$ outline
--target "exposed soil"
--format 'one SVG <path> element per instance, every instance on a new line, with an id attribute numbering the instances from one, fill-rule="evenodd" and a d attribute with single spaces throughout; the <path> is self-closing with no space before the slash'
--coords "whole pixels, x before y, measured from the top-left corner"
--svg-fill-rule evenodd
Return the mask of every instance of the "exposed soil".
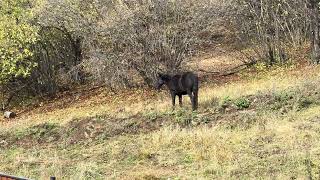
<path id="1" fill-rule="evenodd" d="M 81 119 L 77 119 L 73 120 L 64 126 L 58 126 L 60 125 L 46 123 L 31 127 L 27 129 L 17 132 L 12 132 L 5 134 L 0 134 L 0 147 L 5 148 L 9 147 L 13 144 L 20 147 L 31 147 L 35 145 L 58 144 L 76 144 L 93 140 L 105 140 L 117 136 L 124 134 L 132 134 L 147 133 L 161 128 L 164 124 L 168 122 L 165 116 L 163 117 L 157 117 L 150 119 L 146 117 L 140 115 L 136 115 L 128 118 L 116 119 L 109 117 L 101 117 Z"/>

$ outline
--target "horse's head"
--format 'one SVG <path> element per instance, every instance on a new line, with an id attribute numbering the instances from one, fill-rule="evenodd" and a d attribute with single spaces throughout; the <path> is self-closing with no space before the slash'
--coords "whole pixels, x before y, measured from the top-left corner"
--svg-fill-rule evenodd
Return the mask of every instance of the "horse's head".
<path id="1" fill-rule="evenodd" d="M 168 82 L 169 82 L 170 78 L 170 76 L 165 74 L 160 74 L 159 72 L 155 86 L 156 89 L 159 90 L 160 90 L 161 87 Z"/>

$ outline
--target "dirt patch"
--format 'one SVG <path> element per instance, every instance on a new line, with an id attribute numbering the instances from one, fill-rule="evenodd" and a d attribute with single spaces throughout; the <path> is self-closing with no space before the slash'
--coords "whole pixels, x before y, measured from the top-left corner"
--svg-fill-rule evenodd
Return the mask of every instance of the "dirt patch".
<path id="1" fill-rule="evenodd" d="M 46 144 L 54 142 L 60 139 L 61 137 L 61 130 L 59 126 L 55 124 L 45 123 L 43 124 L 37 125 L 26 129 L 24 130 L 12 132 L 4 134 L 0 134 L 0 148 L 3 147 L 13 146 L 32 147 L 33 145 L 42 144 Z"/>
<path id="2" fill-rule="evenodd" d="M 157 118 L 152 120 L 140 115 L 136 115 L 128 118 L 116 119 L 108 117 L 99 117 L 91 119 L 74 120 L 68 124 L 65 130 L 68 135 L 66 139 L 68 143 L 73 144 L 88 139 L 96 140 L 99 139 L 106 139 L 121 135 L 130 134 L 149 133 L 147 132 L 158 130 L 163 124 L 166 118 Z"/>
<path id="3" fill-rule="evenodd" d="M 65 144 L 76 144 L 84 142 L 89 142 L 93 140 L 106 140 L 113 137 L 121 135 L 130 134 L 149 133 L 147 132 L 158 130 L 166 121 L 165 117 L 159 117 L 150 119 L 141 115 L 136 115 L 131 117 L 119 119 L 112 118 L 107 116 L 91 118 L 81 119 L 76 119 L 70 122 L 64 126 L 60 126 L 56 124 L 45 123 L 25 129 L 20 131 L 3 134 L 0 133 L 0 148 L 6 148 L 12 146 L 27 147 L 31 147 L 35 145 L 58 144 L 64 143 Z"/>

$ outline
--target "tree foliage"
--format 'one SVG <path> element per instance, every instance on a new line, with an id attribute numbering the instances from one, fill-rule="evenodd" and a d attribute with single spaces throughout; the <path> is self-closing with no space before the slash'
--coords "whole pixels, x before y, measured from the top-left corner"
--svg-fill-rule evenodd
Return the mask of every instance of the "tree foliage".
<path id="1" fill-rule="evenodd" d="M 30 7 L 33 4 L 27 0 L 18 0 L 16 1 L 4 0 L 0 2 L 0 82 L 3 83 L 10 80 L 13 77 L 17 77 L 21 76 L 26 77 L 31 73 L 32 69 L 36 65 L 32 59 L 33 53 L 32 47 L 36 42 L 38 38 L 38 28 L 34 26 L 29 23 L 32 17 L 32 11 Z"/>

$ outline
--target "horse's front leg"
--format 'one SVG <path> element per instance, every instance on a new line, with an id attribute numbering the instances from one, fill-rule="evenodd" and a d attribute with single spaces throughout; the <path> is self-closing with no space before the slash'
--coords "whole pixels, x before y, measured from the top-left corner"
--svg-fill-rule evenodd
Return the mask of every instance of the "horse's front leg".
<path id="1" fill-rule="evenodd" d="M 175 100 L 176 94 L 173 92 L 171 92 L 172 104 L 172 108 L 174 111 L 175 107 Z"/>
<path id="2" fill-rule="evenodd" d="M 182 106 L 182 95 L 179 95 L 179 104 L 181 108 Z"/>

